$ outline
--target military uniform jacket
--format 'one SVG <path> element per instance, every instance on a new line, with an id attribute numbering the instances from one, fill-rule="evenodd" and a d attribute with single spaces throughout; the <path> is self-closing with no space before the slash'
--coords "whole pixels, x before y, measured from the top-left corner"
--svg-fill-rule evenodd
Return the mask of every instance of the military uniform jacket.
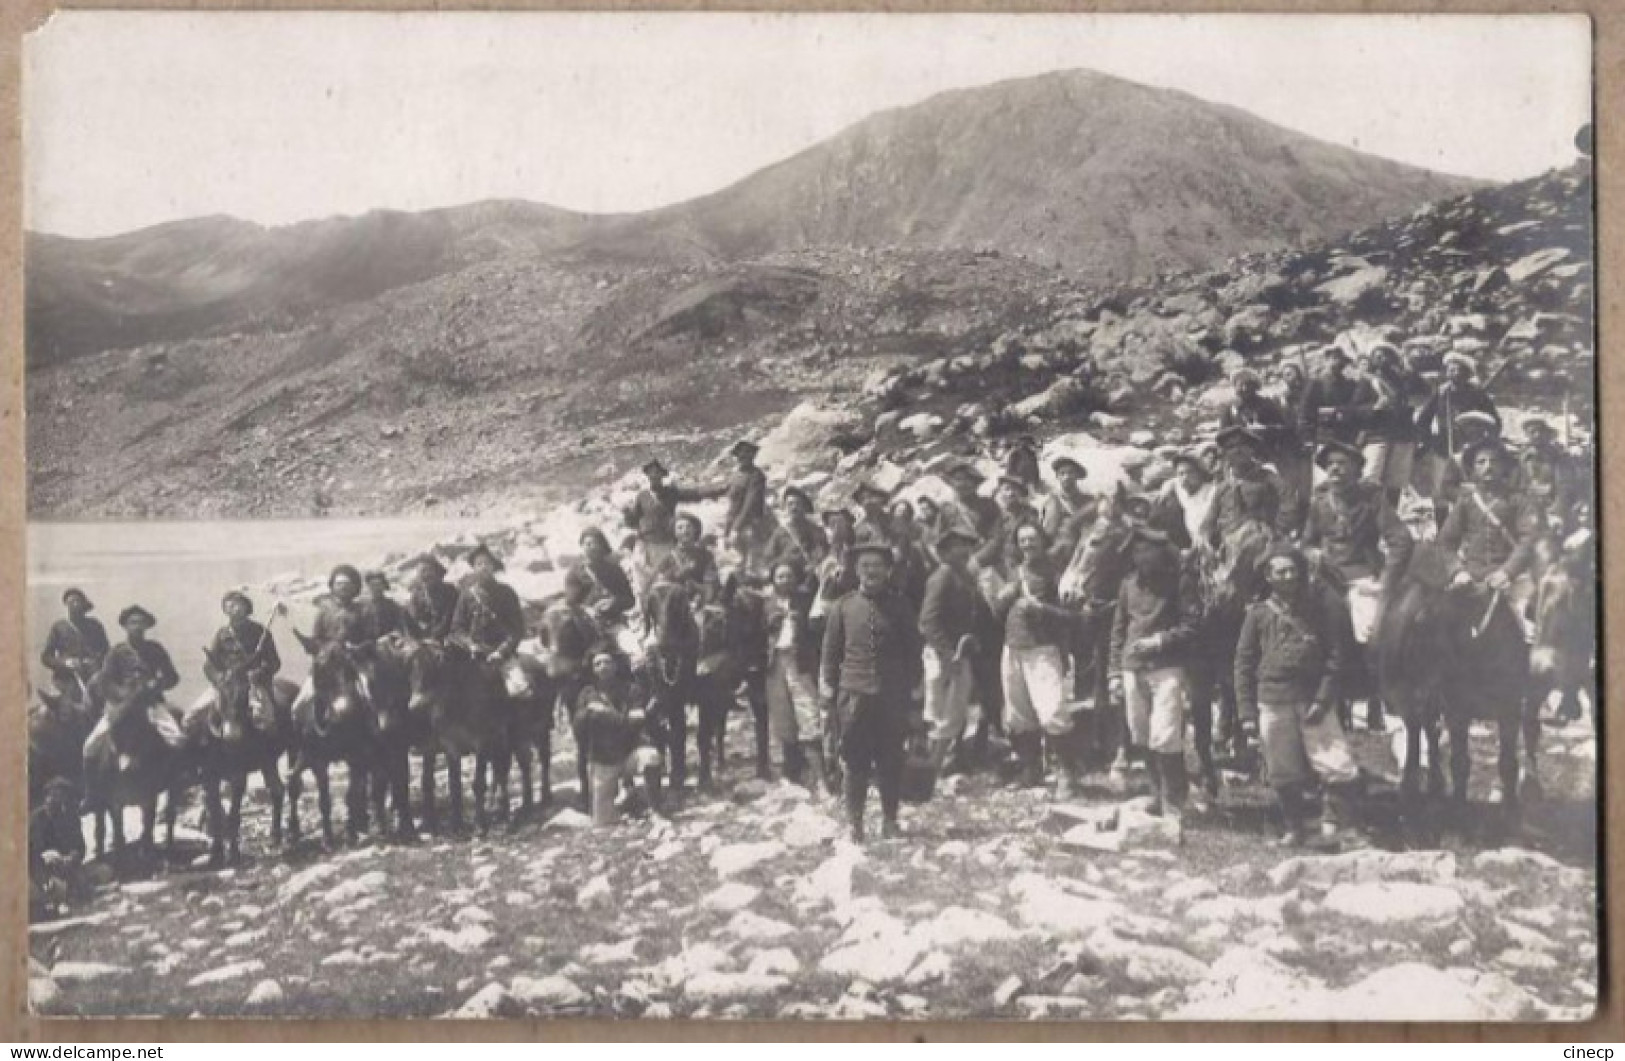
<path id="1" fill-rule="evenodd" d="M 105 629 L 99 620 L 86 616 L 77 623 L 67 618 L 56 620 L 49 629 L 41 659 L 45 667 L 64 678 L 71 678 L 71 672 L 67 665 L 69 659 L 89 660 L 92 670 L 100 667 L 109 650 L 109 643 Z"/>
<path id="2" fill-rule="evenodd" d="M 641 490 L 631 505 L 624 510 L 623 515 L 626 525 L 635 531 L 643 541 L 659 545 L 675 544 L 675 518 L 679 504 L 699 502 L 715 495 L 712 491 L 682 488 L 666 483 L 658 491 L 647 487 Z"/>
<path id="3" fill-rule="evenodd" d="M 367 612 L 370 629 L 376 638 L 387 634 L 405 632 L 407 628 L 405 611 L 398 602 L 387 596 L 379 598 L 366 598 L 363 602 L 363 609 Z"/>
<path id="4" fill-rule="evenodd" d="M 577 564 L 575 570 L 588 579 L 594 587 L 586 603 L 606 624 L 622 623 L 637 604 L 630 581 L 621 565 L 612 557 L 606 557 L 598 562 L 583 560 Z"/>
<path id="5" fill-rule="evenodd" d="M 139 682 L 155 682 L 158 693 L 166 692 L 179 684 L 180 679 L 169 655 L 162 645 L 148 639 L 138 646 L 127 642 L 119 644 L 110 650 L 95 681 L 98 688 L 103 690 L 128 688 Z"/>
<path id="6" fill-rule="evenodd" d="M 1201 604 L 1195 579 L 1180 569 L 1176 562 L 1163 578 L 1147 581 L 1137 572 L 1130 573 L 1121 584 L 1113 617 L 1109 671 L 1114 674 L 1126 670 L 1148 670 L 1189 664 L 1189 651 L 1197 636 L 1202 617 Z M 1159 634 L 1163 643 L 1154 649 L 1139 647 L 1134 642 Z"/>
<path id="7" fill-rule="evenodd" d="M 1284 534 L 1294 529 L 1282 525 L 1286 517 L 1286 507 L 1281 504 L 1282 492 L 1278 476 L 1264 467 L 1256 476 L 1244 478 L 1228 474 L 1218 482 L 1204 528 L 1208 543 L 1220 543 L 1245 522 L 1252 521 Z"/>
<path id="8" fill-rule="evenodd" d="M 1348 648 L 1352 641 L 1346 612 L 1337 600 L 1304 587 L 1304 605 L 1291 608 L 1272 598 L 1250 606 L 1243 623 L 1234 660 L 1234 678 L 1238 707 L 1243 718 L 1257 718 L 1259 701 L 1281 705 L 1331 701 L 1348 666 Z"/>
<path id="9" fill-rule="evenodd" d="M 1324 560 L 1346 581 L 1381 575 L 1385 570 L 1404 571 L 1414 547 L 1412 537 L 1389 503 L 1381 486 L 1363 481 L 1354 484 L 1345 494 L 1335 491 L 1330 482 L 1322 483 L 1315 491 L 1311 500 L 1302 538 L 1304 547 L 1320 547 Z M 1385 567 L 1383 545 L 1387 550 Z"/>
<path id="10" fill-rule="evenodd" d="M 1487 392 L 1477 384 L 1468 384 L 1460 387 L 1446 382 L 1423 404 L 1417 415 L 1417 430 L 1422 447 L 1436 454 L 1450 456 L 1446 445 L 1449 425 L 1453 425 L 1455 418 L 1466 412 L 1481 412 L 1493 417 L 1496 435 L 1502 430 L 1500 414 Z"/>
<path id="11" fill-rule="evenodd" d="M 1298 446 L 1297 433 L 1285 411 L 1273 401 L 1261 394 L 1248 400 L 1238 399 L 1224 409 L 1221 415 L 1221 428 L 1240 426 L 1250 429 L 1263 440 L 1265 452 L 1272 456 L 1288 454 Z"/>
<path id="12" fill-rule="evenodd" d="M 919 619 L 920 632 L 925 642 L 944 660 L 952 659 L 962 637 L 977 635 L 981 624 L 981 596 L 971 576 L 944 565 L 933 572 L 927 581 Z"/>
<path id="13" fill-rule="evenodd" d="M 678 544 L 660 563 L 656 570 L 657 578 L 684 585 L 694 590 L 712 588 L 719 584 L 720 578 L 714 556 L 705 545 L 695 544 Z"/>
<path id="14" fill-rule="evenodd" d="M 409 630 L 417 639 L 442 641 L 449 636 L 459 594 L 455 587 L 444 582 L 433 584 L 419 584 L 413 591 L 406 608 L 406 618 Z"/>
<path id="15" fill-rule="evenodd" d="M 739 535 L 753 536 L 765 532 L 769 520 L 766 507 L 767 479 L 764 471 L 756 466 L 746 469 L 736 469 L 730 477 L 726 490 L 728 506 L 724 524 L 724 535 L 730 538 Z"/>
<path id="16" fill-rule="evenodd" d="M 481 582 L 476 580 L 468 583 L 461 590 L 453 617 L 451 636 L 466 643 L 479 652 L 511 655 L 525 635 L 523 614 L 518 595 L 510 586 L 497 581 Z"/>
<path id="17" fill-rule="evenodd" d="M 1512 493 L 1493 495 L 1477 484 L 1467 484 L 1436 537 L 1439 546 L 1456 553 L 1463 568 L 1476 580 L 1482 581 L 1497 569 L 1514 579 L 1527 568 L 1533 556 L 1536 541 L 1545 526 L 1538 504 L 1526 497 Z"/>
<path id="18" fill-rule="evenodd" d="M 830 609 L 824 636 L 821 665 L 821 687 L 826 690 L 867 694 L 905 706 L 920 679 L 922 643 L 916 618 L 901 595 L 887 590 L 871 596 L 859 589 L 846 595 Z"/>
<path id="19" fill-rule="evenodd" d="M 333 598 L 327 598 L 320 607 L 313 628 L 312 638 L 320 644 L 340 643 L 350 645 L 359 645 L 374 640 L 376 636 L 372 627 L 372 617 L 359 600 L 344 605 Z"/>
<path id="20" fill-rule="evenodd" d="M 808 573 L 815 572 L 822 561 L 829 553 L 830 545 L 826 532 L 811 519 L 785 521 L 774 529 L 764 548 L 765 567 L 769 570 L 783 561 L 798 561 Z"/>
<path id="21" fill-rule="evenodd" d="M 251 619 L 245 619 L 237 623 L 227 623 L 217 631 L 210 648 L 210 654 L 224 669 L 240 671 L 257 680 L 269 679 L 280 670 L 281 662 L 274 640 L 263 625 Z"/>

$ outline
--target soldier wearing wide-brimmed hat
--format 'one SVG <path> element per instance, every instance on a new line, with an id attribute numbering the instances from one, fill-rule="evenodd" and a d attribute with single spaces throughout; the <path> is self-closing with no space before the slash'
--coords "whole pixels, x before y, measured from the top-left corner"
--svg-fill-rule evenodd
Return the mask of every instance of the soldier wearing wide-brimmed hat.
<path id="1" fill-rule="evenodd" d="M 505 667 L 514 660 L 518 645 L 525 635 L 525 627 L 520 600 L 512 587 L 497 579 L 496 575 L 503 569 L 503 562 L 487 544 L 482 543 L 466 554 L 472 573 L 461 587 L 453 615 L 448 641 L 461 646 L 476 660 Z M 517 674 L 513 679 L 517 689 L 519 681 Z"/>
<path id="2" fill-rule="evenodd" d="M 1491 591 L 1506 592 L 1514 604 L 1515 614 L 1521 614 L 1520 606 L 1533 590 L 1528 574 L 1540 535 L 1545 531 L 1545 520 L 1537 501 L 1516 491 L 1515 460 L 1500 438 L 1478 441 L 1463 452 L 1463 463 L 1471 477 L 1437 535 L 1437 545 L 1457 555 L 1459 566 L 1455 581 L 1459 584 L 1477 584 Z"/>
<path id="3" fill-rule="evenodd" d="M 836 743 L 845 767 L 844 796 L 851 838 L 861 841 L 864 835 L 864 814 L 870 780 L 876 781 L 880 794 L 883 837 L 896 836 L 906 729 L 914 691 L 920 680 L 921 642 L 915 614 L 904 599 L 890 587 L 892 552 L 885 542 L 871 539 L 855 542 L 851 547 L 860 586 L 830 607 L 823 640 L 819 690 L 832 721 Z"/>
<path id="4" fill-rule="evenodd" d="M 1088 474 L 1083 464 L 1070 456 L 1060 455 L 1052 460 L 1050 466 L 1055 482 L 1054 488 L 1045 492 L 1040 505 L 1040 524 L 1053 543 L 1057 557 L 1068 557 L 1097 514 L 1096 498 L 1082 489 L 1081 484 Z"/>
<path id="5" fill-rule="evenodd" d="M 1418 476 L 1419 485 L 1435 499 L 1439 497 L 1446 466 L 1464 445 L 1485 433 L 1479 425 L 1477 416 L 1464 427 L 1463 414 L 1478 414 L 1489 427 L 1491 433 L 1500 434 L 1503 428 L 1500 414 L 1493 400 L 1477 378 L 1477 363 L 1466 354 L 1451 352 L 1444 357 L 1444 377 L 1421 407 L 1416 416 L 1419 449 L 1424 458 Z"/>
<path id="6" fill-rule="evenodd" d="M 109 639 L 102 623 L 91 616 L 94 606 L 87 594 L 79 588 L 69 588 L 61 595 L 67 617 L 55 621 L 49 629 L 41 658 L 42 664 L 51 672 L 55 686 L 64 695 L 81 701 L 85 696 L 85 684 L 99 671 L 110 649 Z"/>
<path id="7" fill-rule="evenodd" d="M 816 591 L 816 571 L 830 550 L 829 536 L 813 515 L 816 507 L 813 499 L 805 490 L 790 484 L 782 490 L 780 496 L 781 517 L 762 550 L 763 565 L 769 577 L 774 567 L 788 560 L 793 560 L 799 565 L 808 591 Z"/>
<path id="8" fill-rule="evenodd" d="M 442 562 L 431 554 L 423 554 L 413 562 L 416 577 L 406 609 L 407 627 L 413 636 L 420 639 L 442 642 L 449 636 L 458 594 L 457 589 L 445 581 L 447 570 Z"/>
<path id="9" fill-rule="evenodd" d="M 1250 520 L 1280 533 L 1291 533 L 1290 509 L 1283 505 L 1283 486 L 1278 475 L 1261 462 L 1263 443 L 1259 436 L 1249 428 L 1237 425 L 1221 430 L 1216 438 L 1223 456 L 1225 473 L 1219 481 L 1203 532 L 1203 538 L 1208 545 L 1217 547 Z"/>
<path id="10" fill-rule="evenodd" d="M 647 482 L 623 513 L 625 524 L 636 536 L 636 551 L 633 559 L 632 572 L 640 596 L 645 596 L 659 566 L 676 545 L 676 517 L 680 506 L 723 496 L 728 490 L 728 484 L 702 488 L 681 487 L 670 482 L 668 468 L 657 458 L 651 458 L 641 468 Z"/>
<path id="11" fill-rule="evenodd" d="M 735 467 L 726 485 L 727 509 L 722 528 L 722 539 L 735 553 L 742 568 L 750 573 L 772 529 L 773 519 L 768 507 L 768 487 L 766 473 L 754 463 L 759 450 L 756 443 L 743 438 L 736 441 L 728 451 L 735 461 Z"/>
<path id="12" fill-rule="evenodd" d="M 228 620 L 216 633 L 206 655 L 211 676 L 233 672 L 245 675 L 261 694 L 263 703 L 270 702 L 265 696 L 272 680 L 282 665 L 275 643 L 266 626 L 252 619 L 253 604 L 247 594 L 233 589 L 222 596 L 221 606 Z"/>
<path id="13" fill-rule="evenodd" d="M 127 639 L 110 650 L 93 684 L 107 697 L 128 696 L 148 709 L 155 727 L 170 746 L 178 747 L 183 739 L 171 712 L 163 702 L 164 695 L 179 684 L 180 678 L 167 651 L 161 644 L 146 635 L 157 623 L 156 617 L 140 604 L 133 604 L 121 610 L 118 619 Z"/>

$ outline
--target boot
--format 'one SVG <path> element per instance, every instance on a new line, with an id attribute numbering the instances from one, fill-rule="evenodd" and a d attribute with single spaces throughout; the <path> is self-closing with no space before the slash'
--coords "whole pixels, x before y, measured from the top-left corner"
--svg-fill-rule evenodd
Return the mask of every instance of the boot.
<path id="1" fill-rule="evenodd" d="M 797 741 L 781 741 L 781 757 L 783 765 L 782 773 L 786 780 L 798 783 L 803 783 L 805 768 L 805 758 L 802 753 L 801 746 Z"/>
<path id="2" fill-rule="evenodd" d="M 1387 729 L 1384 706 L 1380 696 L 1373 694 L 1367 702 L 1366 723 L 1367 730 L 1372 733 L 1385 733 Z"/>
<path id="3" fill-rule="evenodd" d="M 1057 802 L 1071 801 L 1077 797 L 1079 784 L 1079 767 L 1078 730 L 1075 726 L 1064 734 L 1046 737 L 1046 742 L 1050 744 L 1058 772 L 1058 776 L 1054 797 Z"/>
<path id="4" fill-rule="evenodd" d="M 852 770 L 847 770 L 843 783 L 845 807 L 851 841 L 862 844 L 864 838 L 864 813 L 868 788 L 866 779 L 861 785 L 855 782 Z"/>
<path id="5" fill-rule="evenodd" d="M 1153 754 L 1147 754 L 1145 758 L 1146 766 L 1152 782 L 1152 801 L 1148 812 L 1154 816 L 1161 816 L 1165 808 L 1165 795 L 1161 756 Z"/>
<path id="6" fill-rule="evenodd" d="M 1283 833 L 1277 841 L 1277 846 L 1286 847 L 1302 847 L 1306 841 L 1301 794 L 1296 784 L 1279 785 L 1275 790 L 1283 821 Z"/>
<path id="7" fill-rule="evenodd" d="M 651 815 L 659 815 L 663 813 L 662 794 L 662 768 L 658 766 L 644 768 L 643 775 L 643 794 Z"/>
<path id="8" fill-rule="evenodd" d="M 1010 740 L 1016 752 L 1019 763 L 1019 770 L 1013 787 L 1022 788 L 1043 787 L 1042 737 L 1037 733 L 1011 734 Z"/>
<path id="9" fill-rule="evenodd" d="M 932 766 L 939 777 L 946 776 L 953 742 L 949 739 L 933 738 L 929 742 L 929 754 Z"/>
<path id="10" fill-rule="evenodd" d="M 764 710 L 754 718 L 754 728 L 756 756 L 756 778 L 765 781 L 772 780 L 769 747 L 770 743 L 769 732 L 769 723 Z"/>
<path id="11" fill-rule="evenodd" d="M 802 772 L 803 781 L 814 796 L 834 795 L 828 784 L 822 745 L 817 741 L 807 741 L 800 744 L 799 749 L 805 758 L 805 766 Z"/>

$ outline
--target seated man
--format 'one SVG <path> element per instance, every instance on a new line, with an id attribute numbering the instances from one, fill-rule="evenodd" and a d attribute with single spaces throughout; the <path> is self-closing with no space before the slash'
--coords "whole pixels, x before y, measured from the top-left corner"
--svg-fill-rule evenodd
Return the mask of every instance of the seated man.
<path id="1" fill-rule="evenodd" d="M 274 641 L 267 627 L 251 619 L 253 602 L 241 591 L 230 591 L 222 599 L 222 607 L 228 622 L 217 631 L 207 656 L 224 671 L 236 671 L 245 675 L 250 683 L 250 698 L 256 726 L 268 727 L 272 721 L 272 681 L 282 664 Z"/>
<path id="2" fill-rule="evenodd" d="M 40 661 L 51 672 L 56 689 L 74 702 L 84 702 L 87 684 L 100 669 L 110 648 L 107 634 L 101 622 L 90 615 L 95 606 L 81 589 L 70 588 L 61 595 L 67 616 L 52 623 Z"/>
<path id="3" fill-rule="evenodd" d="M 1460 566 L 1451 584 L 1459 589 L 1475 586 L 1503 595 L 1521 621 L 1526 621 L 1525 606 L 1534 592 L 1530 569 L 1545 522 L 1536 501 L 1514 490 L 1514 460 L 1500 440 L 1487 440 L 1469 449 L 1462 458 L 1473 477 L 1438 533 L 1436 541 L 1444 549 L 1456 553 Z"/>
<path id="4" fill-rule="evenodd" d="M 54 777 L 45 784 L 43 802 L 31 811 L 28 824 L 29 888 L 31 912 L 47 914 L 60 907 L 77 884 L 79 868 L 85 859 L 86 851 L 78 809 L 78 798 L 74 785 L 62 777 Z"/>
<path id="5" fill-rule="evenodd" d="M 513 697 L 529 696 L 533 686 L 517 655 L 518 646 L 525 636 L 525 624 L 518 594 L 495 576 L 504 566 L 488 546 L 480 544 L 467 557 L 474 573 L 462 589 L 454 612 L 449 641 L 464 648 L 474 661 L 492 666 L 500 671 L 507 693 Z"/>

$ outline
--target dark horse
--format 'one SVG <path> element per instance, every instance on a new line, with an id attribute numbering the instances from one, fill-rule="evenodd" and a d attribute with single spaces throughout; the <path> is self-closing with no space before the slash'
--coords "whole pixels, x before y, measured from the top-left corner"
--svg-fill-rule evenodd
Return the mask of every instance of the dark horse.
<path id="1" fill-rule="evenodd" d="M 281 678 L 259 688 L 241 667 L 225 667 L 205 648 L 206 672 L 213 689 L 188 713 L 189 729 L 198 729 L 199 755 L 211 828 L 210 864 L 240 861 L 241 809 L 249 773 L 259 771 L 271 800 L 271 843 L 281 845 L 284 786 L 277 763 L 293 744 L 292 706 L 299 688 L 293 683 Z M 221 803 L 221 784 L 229 789 L 229 812 Z"/>
<path id="2" fill-rule="evenodd" d="M 58 777 L 71 783 L 77 793 L 82 789 L 85 742 L 99 717 L 100 704 L 88 698 L 71 697 L 38 690 L 28 709 L 28 796 L 31 809 L 42 802 L 46 783 Z"/>
<path id="3" fill-rule="evenodd" d="M 1470 727 L 1475 718 L 1495 721 L 1498 731 L 1498 764 L 1503 804 L 1514 821 L 1518 812 L 1520 771 L 1519 746 L 1530 679 L 1530 651 L 1521 625 L 1505 595 L 1476 585 L 1449 586 L 1452 562 L 1438 546 L 1426 542 L 1418 545 L 1399 593 L 1381 617 L 1376 637 L 1378 680 L 1385 701 L 1400 710 L 1407 731 L 1400 795 L 1407 806 L 1413 806 L 1419 781 L 1422 739 L 1430 743 L 1429 791 L 1442 790 L 1438 737 L 1441 721 L 1448 737 L 1452 805 L 1458 812 L 1466 807 L 1471 768 Z M 1532 745 L 1525 749 L 1533 775 L 1537 748 Z"/>
<path id="4" fill-rule="evenodd" d="M 353 843 L 368 826 L 368 784 L 377 759 L 378 714 L 371 695 L 373 660 L 362 658 L 373 651 L 336 642 L 319 645 L 295 629 L 295 636 L 312 657 L 311 674 L 315 694 L 307 703 L 296 703 L 292 713 L 293 749 L 287 779 L 289 841 L 297 842 L 301 834 L 298 809 L 306 769 L 315 776 L 323 843 L 333 843 L 329 770 L 334 762 L 342 762 L 347 769 L 346 811 L 346 838 Z M 373 795 L 375 808 L 381 809 L 383 793 L 381 785 Z"/>
<path id="5" fill-rule="evenodd" d="M 761 598 L 742 587 L 734 575 L 727 576 L 715 600 L 703 602 L 693 610 L 698 635 L 693 697 L 698 709 L 699 782 L 702 788 L 711 786 L 723 769 L 727 719 L 736 701 L 736 691 L 743 682 L 752 716 L 757 778 L 766 779 L 770 776 L 770 739 L 765 680 L 767 653 L 766 619 Z"/>
<path id="6" fill-rule="evenodd" d="M 508 779 L 512 756 L 516 708 L 505 687 L 500 668 L 472 657 L 462 645 L 422 640 L 410 643 L 405 657 L 409 687 L 410 744 L 422 753 L 421 771 L 424 825 L 431 830 L 438 829 L 434 772 L 436 754 L 446 756 L 452 829 L 464 827 L 462 761 L 467 754 L 475 755 L 473 786 L 475 824 L 482 834 L 488 827 L 485 797 L 487 768 L 491 771 L 492 786 L 497 794 L 496 819 L 508 820 Z M 397 795 L 397 803 L 404 806 L 404 797 Z"/>
<path id="7" fill-rule="evenodd" d="M 651 694 L 651 712 L 657 716 L 657 727 L 665 732 L 667 742 L 666 752 L 671 764 L 671 785 L 675 798 L 680 798 L 686 781 L 687 707 L 694 699 L 701 630 L 693 613 L 688 588 L 678 583 L 659 581 L 649 588 L 644 608 L 645 624 L 650 633 L 648 650 L 643 662 L 645 683 Z"/>
<path id="8" fill-rule="evenodd" d="M 115 687 L 100 690 L 105 705 L 102 721 L 93 729 L 83 748 L 84 811 L 95 815 L 95 847 L 98 858 L 106 851 L 106 821 L 111 820 L 114 850 L 121 851 L 125 843 L 122 808 L 134 804 L 141 808 L 143 823 L 142 847 L 149 855 L 154 851 L 158 796 L 165 794 L 166 853 L 173 849 L 175 824 L 180 798 L 195 773 L 189 747 L 177 746 L 160 733 L 149 711 L 169 711 L 148 689 Z"/>

